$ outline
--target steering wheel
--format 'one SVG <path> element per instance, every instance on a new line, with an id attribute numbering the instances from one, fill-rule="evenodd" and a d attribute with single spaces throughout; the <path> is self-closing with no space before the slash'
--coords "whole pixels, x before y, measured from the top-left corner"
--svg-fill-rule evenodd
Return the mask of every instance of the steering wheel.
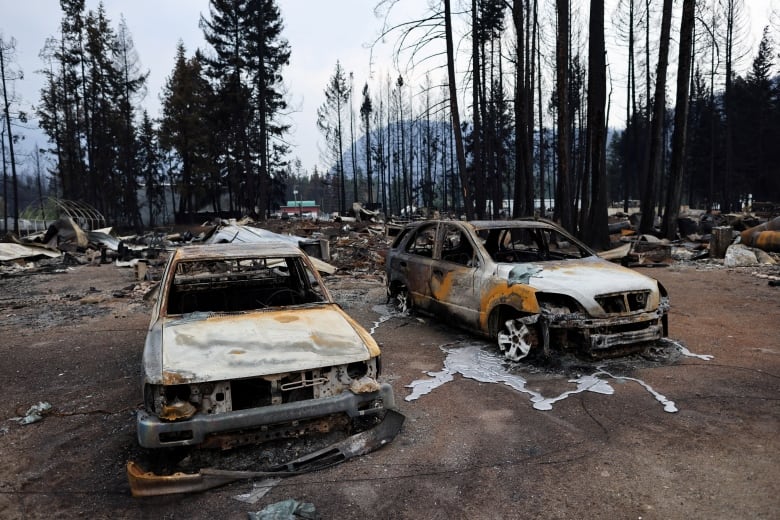
<path id="1" fill-rule="evenodd" d="M 290 288 L 285 287 L 277 290 L 269 295 L 264 302 L 266 306 L 275 306 L 274 301 L 281 298 L 284 295 L 289 295 L 290 303 L 288 304 L 296 304 L 300 296 L 298 292 Z"/>

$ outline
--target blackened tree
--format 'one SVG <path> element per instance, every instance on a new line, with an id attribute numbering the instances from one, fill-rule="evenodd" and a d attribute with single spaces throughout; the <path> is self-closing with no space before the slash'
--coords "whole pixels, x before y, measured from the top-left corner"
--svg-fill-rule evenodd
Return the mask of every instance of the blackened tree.
<path id="1" fill-rule="evenodd" d="M 373 205 L 373 186 L 371 162 L 371 114 L 373 110 L 372 103 L 369 91 L 368 83 L 366 83 L 362 90 L 363 101 L 361 102 L 360 112 L 364 127 L 365 145 L 365 155 L 367 182 L 367 204 Z"/>

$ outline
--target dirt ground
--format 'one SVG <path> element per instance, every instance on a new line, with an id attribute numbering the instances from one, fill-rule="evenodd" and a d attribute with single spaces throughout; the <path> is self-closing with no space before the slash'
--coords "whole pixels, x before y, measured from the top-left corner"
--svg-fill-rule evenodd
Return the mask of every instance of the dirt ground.
<path id="1" fill-rule="evenodd" d="M 443 368 L 448 350 L 481 343 L 477 339 L 429 318 L 388 316 L 381 276 L 332 276 L 326 281 L 346 310 L 374 333 L 383 350 L 384 379 L 393 384 L 406 423 L 396 440 L 380 450 L 331 469 L 283 480 L 253 504 L 235 498 L 253 492 L 253 482 L 240 482 L 199 494 L 132 499 L 125 475 L 125 463 L 137 453 L 133 414 L 140 405 L 140 359 L 150 308 L 134 287 L 133 270 L 91 265 L 0 278 L 0 376 L 6 396 L 0 404 L 0 519 L 72 518 L 247 518 L 247 513 L 288 498 L 313 503 L 322 518 L 565 518 L 688 519 L 777 518 L 780 504 L 780 288 L 770 286 L 751 268 L 733 269 L 702 263 L 642 270 L 664 282 L 671 296 L 670 336 L 696 354 L 713 356 L 712 360 L 685 356 L 667 344 L 666 353 L 678 352 L 669 360 L 634 358 L 605 365 L 612 377 L 602 376 L 614 393 L 575 392 L 543 412 L 534 408 L 529 395 L 502 383 L 482 382 L 459 375 L 412 402 L 403 399 L 412 392 L 407 385 Z M 528 390 L 552 398 L 577 388 L 570 380 L 597 372 L 597 362 L 576 362 L 554 372 L 519 363 L 508 371 L 524 379 Z M 10 420 L 42 400 L 54 406 L 41 422 L 26 425 Z M 669 413 L 657 395 L 673 402 L 677 412 Z M 764 268 L 761 273 L 779 275 L 779 268 Z"/>

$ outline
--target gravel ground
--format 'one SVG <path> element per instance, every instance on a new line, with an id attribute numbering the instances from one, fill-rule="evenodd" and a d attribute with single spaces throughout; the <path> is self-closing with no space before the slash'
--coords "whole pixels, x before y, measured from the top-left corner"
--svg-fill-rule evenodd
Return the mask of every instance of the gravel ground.
<path id="1" fill-rule="evenodd" d="M 132 270 L 90 265 L 30 272 L 0 279 L 0 376 L 6 395 L 0 406 L 0 518 L 247 518 L 247 513 L 288 498 L 313 503 L 322 518 L 708 518 L 776 518 L 780 505 L 780 392 L 780 292 L 756 274 L 778 274 L 777 268 L 733 269 L 703 262 L 642 271 L 664 282 L 672 298 L 669 341 L 646 355 L 603 363 L 566 358 L 555 368 L 497 362 L 491 345 L 427 317 L 393 315 L 385 305 L 381 276 L 332 276 L 326 281 L 343 307 L 375 335 L 383 350 L 384 379 L 394 386 L 400 411 L 408 417 L 399 436 L 385 448 L 330 469 L 282 480 L 261 497 L 252 482 L 239 482 L 201 494 L 132 499 L 125 476 L 125 462 L 139 454 L 134 437 L 134 412 L 140 405 L 140 357 L 150 309 L 135 287 Z M 42 400 L 54 406 L 41 422 L 23 426 L 11 420 Z M 412 381 L 429 381 L 446 366 L 452 378 L 409 402 Z M 578 380 L 596 374 L 601 381 L 594 391 L 576 392 Z M 549 399 L 564 396 L 545 411 L 534 408 L 533 395 Z M 680 347 L 712 359 L 683 355 Z M 476 362 L 457 365 L 467 355 Z"/>

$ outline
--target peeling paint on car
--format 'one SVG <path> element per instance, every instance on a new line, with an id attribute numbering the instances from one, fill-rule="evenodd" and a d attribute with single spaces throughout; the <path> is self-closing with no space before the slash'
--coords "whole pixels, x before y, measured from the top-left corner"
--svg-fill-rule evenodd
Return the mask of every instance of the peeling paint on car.
<path id="1" fill-rule="evenodd" d="M 509 273 L 508 278 L 508 284 L 510 287 L 516 284 L 528 284 L 531 277 L 536 276 L 544 270 L 538 266 L 521 264 L 513 267 Z"/>

